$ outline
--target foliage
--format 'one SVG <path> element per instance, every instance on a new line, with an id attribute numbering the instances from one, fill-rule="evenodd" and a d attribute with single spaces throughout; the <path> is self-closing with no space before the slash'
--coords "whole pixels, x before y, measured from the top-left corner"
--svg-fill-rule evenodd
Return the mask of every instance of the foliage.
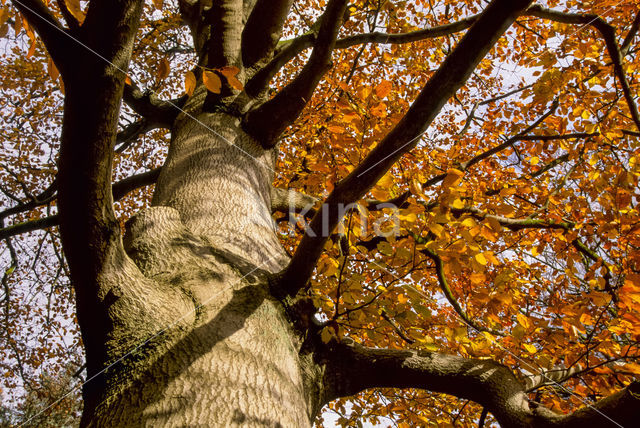
<path id="1" fill-rule="evenodd" d="M 544 5 L 558 13 L 528 12 L 502 37 L 419 140 L 347 215 L 340 231 L 326 245 L 311 281 L 313 300 L 327 323 L 323 339 L 348 336 L 367 346 L 435 350 L 468 357 L 494 359 L 532 379 L 531 399 L 563 413 L 600 399 L 628 384 L 640 374 L 640 191 L 640 123 L 635 102 L 640 76 L 637 33 L 640 1 L 548 1 Z M 346 177 L 401 119 L 421 89 L 463 35 L 466 27 L 406 42 L 355 44 L 334 50 L 332 64 L 302 114 L 281 138 L 275 187 L 294 189 L 322 200 Z M 49 188 L 55 177 L 64 88 L 51 60 L 30 25 L 4 0 L 0 16 L 3 52 L 0 57 L 2 144 L 0 163 L 2 227 L 55 215 L 57 202 Z M 1 359 L 3 398 L 14 407 L 28 406 L 36 391 L 44 391 L 51 382 L 68 383 L 69 377 L 47 377 L 45 373 L 69 373 L 70 358 L 81 346 L 58 233 L 55 227 L 25 235 L 6 237 L 2 249 L 3 273 Z M 176 3 L 161 1 L 147 2 L 129 73 L 130 81 L 166 99 L 193 91 L 197 75 L 212 92 L 219 92 L 225 82 L 239 90 L 238 69 L 199 69 Z M 323 418 L 335 411 L 340 425 L 353 426 L 355 419 L 384 424 L 390 419 L 402 426 L 448 425 L 475 426 L 483 408 L 473 403 L 423 390 L 375 390 L 331 403 Z M 484 1 L 448 1 L 355 0 L 338 39 L 374 32 L 400 34 L 446 25 L 481 12 Z M 156 129 L 118 141 L 113 181 L 161 166 L 168 144 L 166 130 Z M 305 34 L 317 19 L 324 2 L 297 0 L 285 28 L 284 40 Z M 134 191 L 116 203 L 120 223 L 149 203 L 151 187 Z M 292 255 L 303 233 L 302 227 L 291 227 L 285 212 L 275 214 L 284 246 Z M 303 51 L 283 68 L 271 86 L 280 89 L 304 66 L 309 51 Z M 62 5 L 81 21 L 86 2 L 69 0 L 48 3 L 57 16 Z M 139 117 L 126 105 L 120 114 L 123 136 L 138 124 Z M 399 209 L 375 209 L 375 201 L 395 201 Z M 608 45 L 606 29 L 611 27 L 619 58 Z M 549 376 L 536 384 L 532 376 L 543 373 Z M 43 395 L 52 400 L 66 388 Z"/>

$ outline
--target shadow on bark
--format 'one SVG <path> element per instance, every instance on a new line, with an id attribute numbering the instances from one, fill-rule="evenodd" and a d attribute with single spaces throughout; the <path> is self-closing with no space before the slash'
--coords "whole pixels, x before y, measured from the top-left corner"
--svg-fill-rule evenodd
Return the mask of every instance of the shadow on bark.
<path id="1" fill-rule="evenodd" d="M 225 285 L 230 288 L 233 281 L 246 284 L 232 291 L 232 297 L 222 308 L 218 309 L 213 319 L 189 331 L 186 335 L 175 342 L 158 357 L 154 355 L 163 348 L 164 341 L 171 341 L 170 335 L 176 332 L 164 332 L 150 340 L 99 376 L 108 379 L 119 379 L 118 383 L 131 383 L 119 392 L 116 385 L 111 391 L 111 395 L 115 392 L 118 396 L 108 407 L 107 412 L 115 411 L 130 420 L 140 420 L 138 413 L 146 408 L 144 420 L 165 420 L 174 412 L 179 413 L 188 403 L 196 398 L 198 387 L 188 391 L 188 395 L 179 397 L 168 406 L 163 402 L 162 410 L 151 414 L 148 408 L 155 402 L 168 399 L 163 393 L 173 380 L 177 378 L 190 368 L 194 362 L 211 351 L 218 344 L 245 328 L 246 321 L 269 297 L 266 272 L 259 269 L 241 257 L 221 250 L 207 248 L 183 237 L 172 241 L 173 246 L 189 247 L 196 257 L 204 257 L 206 253 L 215 257 L 217 261 L 233 266 L 242 276 L 235 278 L 229 278 Z M 268 421 L 245 414 L 241 409 L 235 409 L 232 421 L 258 422 L 266 426 L 279 426 L 277 421 Z M 86 385 L 85 396 L 91 396 L 91 382 L 97 386 L 101 384 L 101 379 L 95 379 Z M 140 374 L 135 374 L 137 365 L 145 367 Z M 149 360 L 154 360 L 148 367 L 144 362 Z M 200 380 L 194 377 L 193 381 L 195 386 Z M 144 388 L 149 385 L 153 385 L 153 389 Z M 96 396 L 101 392 L 95 390 Z M 141 400 L 145 405 L 140 406 Z M 202 308 L 207 311 L 206 305 Z M 136 379 L 131 381 L 133 375 Z"/>

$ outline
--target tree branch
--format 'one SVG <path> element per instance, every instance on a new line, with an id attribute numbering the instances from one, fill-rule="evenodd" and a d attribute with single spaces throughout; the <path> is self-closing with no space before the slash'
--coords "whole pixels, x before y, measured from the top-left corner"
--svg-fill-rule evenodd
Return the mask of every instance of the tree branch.
<path id="1" fill-rule="evenodd" d="M 186 95 L 171 101 L 164 101 L 157 97 L 155 93 L 148 91 L 141 91 L 134 83 L 126 84 L 123 93 L 123 101 L 133 109 L 138 114 L 144 117 L 150 126 L 170 128 L 188 97 Z"/>
<path id="2" fill-rule="evenodd" d="M 337 40 L 334 48 L 343 49 L 362 44 L 372 43 L 391 44 L 399 44 L 410 43 L 431 38 L 436 38 L 462 31 L 470 27 L 479 15 L 475 15 L 456 22 L 406 33 L 393 34 L 374 32 L 350 36 Z M 263 90 L 282 67 L 306 49 L 313 47 L 315 36 L 310 32 L 293 39 L 282 42 L 273 59 L 250 79 L 246 86 L 247 92 L 254 97 Z"/>
<path id="3" fill-rule="evenodd" d="M 622 62 L 622 53 L 616 41 L 615 28 L 598 15 L 588 14 L 577 14 L 557 11 L 545 8 L 539 5 L 534 5 L 529 9 L 528 14 L 537 17 L 567 24 L 589 25 L 596 29 L 604 39 L 607 51 L 613 63 L 614 72 L 621 86 L 627 104 L 636 127 L 640 130 L 640 115 L 631 91 Z"/>
<path id="4" fill-rule="evenodd" d="M 298 212 L 302 211 L 307 212 L 315 212 L 314 207 L 319 200 L 317 198 L 289 189 L 284 189 L 272 187 L 271 190 L 271 212 Z"/>
<path id="5" fill-rule="evenodd" d="M 258 0 L 253 9 L 244 27 L 242 34 L 242 59 L 244 67 L 251 67 L 270 55 L 273 51 L 282 34 L 282 29 L 294 0 Z"/>
<path id="6" fill-rule="evenodd" d="M 438 26 L 410 32 L 393 34 L 374 32 L 345 37 L 337 41 L 335 47 L 338 49 L 343 49 L 362 44 L 370 43 L 389 44 L 402 44 L 411 43 L 431 38 L 435 38 L 453 34 L 468 29 L 476 22 L 480 15 L 474 15 L 455 22 Z"/>
<path id="7" fill-rule="evenodd" d="M 243 122 L 243 128 L 266 148 L 274 147 L 278 137 L 298 116 L 311 97 L 315 89 L 330 63 L 331 55 L 347 4 L 347 0 L 330 0 L 322 16 L 320 28 L 311 56 L 299 74 L 283 89 L 273 98 L 245 115 Z"/>
<path id="8" fill-rule="evenodd" d="M 637 33 L 640 28 L 640 12 L 638 12 L 634 20 L 630 29 L 622 43 L 620 47 L 620 50 L 623 57 L 627 55 L 630 49 L 632 43 Z"/>
<path id="9" fill-rule="evenodd" d="M 436 252 L 426 248 L 420 251 L 431 259 L 434 263 L 440 287 L 444 295 L 455 311 L 465 323 L 474 329 L 480 332 L 489 332 L 494 335 L 502 336 L 504 334 L 496 330 L 481 326 L 471 319 L 460 305 L 455 298 L 444 273 L 444 265 L 442 260 Z"/>
<path id="10" fill-rule="evenodd" d="M 529 0 L 508 1 L 504 0 L 493 0 L 432 77 L 428 81 L 406 114 L 400 121 L 369 154 L 354 171 L 336 186 L 310 224 L 310 232 L 303 237 L 289 265 L 283 273 L 279 286 L 283 288 L 281 293 L 293 295 L 304 286 L 311 275 L 329 234 L 340 221 L 340 215 L 343 207 L 360 199 L 386 172 L 402 155 L 413 148 L 422 134 L 427 128 L 447 101 L 466 81 L 477 65 L 518 15 L 530 4 Z"/>
<path id="11" fill-rule="evenodd" d="M 620 391 L 594 404 L 566 415 L 557 414 L 548 409 L 527 400 L 526 390 L 510 369 L 491 360 L 468 359 L 456 356 L 433 352 L 367 348 L 347 339 L 343 339 L 341 343 L 331 342 L 324 353 L 328 382 L 331 387 L 324 401 L 355 394 L 368 388 L 419 388 L 471 400 L 483 406 L 494 415 L 502 427 L 566 427 L 607 426 L 614 424 L 621 426 L 635 426 L 640 404 L 640 383 L 634 382 Z"/>
<path id="12" fill-rule="evenodd" d="M 72 62 L 74 58 L 74 53 L 77 48 L 71 41 L 70 36 L 50 10 L 41 0 L 11 0 L 14 5 L 27 20 L 31 26 L 40 37 L 57 68 L 63 76 L 67 73 L 67 69 L 72 66 Z"/>
<path id="13" fill-rule="evenodd" d="M 127 126 L 116 135 L 116 143 L 121 145 L 115 148 L 115 152 L 120 153 L 124 151 L 140 136 L 152 130 L 161 127 L 151 123 L 144 118 Z"/>
<path id="14" fill-rule="evenodd" d="M 161 168 L 157 168 L 146 172 L 128 177 L 114 184 L 112 188 L 113 194 L 113 199 L 117 201 L 121 199 L 127 194 L 135 189 L 153 184 L 157 181 Z M 14 224 L 0 229 L 0 240 L 10 237 L 40 229 L 44 229 L 58 225 L 59 220 L 57 215 L 52 215 L 47 217 Z M 39 205 L 31 207 L 34 208 Z"/>
<path id="15" fill-rule="evenodd" d="M 50 216 L 38 219 L 17 223 L 0 229 L 0 239 L 4 239 L 21 234 L 41 229 L 44 229 L 58 225 L 58 216 L 56 215 Z"/>
<path id="16" fill-rule="evenodd" d="M 206 61 L 203 63 L 209 68 L 214 69 L 218 69 L 225 66 L 241 67 L 241 39 L 243 12 L 243 0 L 219 0 L 210 3 L 212 8 L 205 15 L 205 19 L 210 28 L 211 34 L 206 46 Z M 199 55 L 205 55 L 205 53 L 198 52 Z"/>
<path id="17" fill-rule="evenodd" d="M 66 23 L 71 30 L 71 31 L 75 32 L 81 27 L 78 21 L 73 15 L 70 11 L 65 2 L 65 0 L 57 0 L 56 2 L 61 13 Z"/>

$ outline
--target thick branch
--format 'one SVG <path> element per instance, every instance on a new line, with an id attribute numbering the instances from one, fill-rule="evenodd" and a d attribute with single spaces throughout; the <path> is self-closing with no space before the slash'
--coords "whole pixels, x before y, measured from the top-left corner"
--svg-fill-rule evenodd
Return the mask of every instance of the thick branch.
<path id="1" fill-rule="evenodd" d="M 432 352 L 367 348 L 347 339 L 340 343 L 331 342 L 325 354 L 328 368 L 327 372 L 332 389 L 326 400 L 352 395 L 368 388 L 384 387 L 399 388 L 418 388 L 451 395 L 479 403 L 495 416 L 502 427 L 574 427 L 597 426 L 636 426 L 640 402 L 640 383 L 635 382 L 618 392 L 590 406 L 582 408 L 569 415 L 557 414 L 543 407 L 534 405 L 528 401 L 525 389 L 510 369 L 491 360 L 479 360 Z"/>
<path id="2" fill-rule="evenodd" d="M 148 124 L 152 124 L 156 127 L 170 128 L 180 111 L 180 109 L 186 101 L 187 95 L 176 100 L 168 101 L 161 100 L 152 92 L 147 91 L 143 92 L 134 84 L 127 84 L 124 89 L 123 100 L 128 105 L 138 114 L 142 116 L 146 119 Z"/>
<path id="3" fill-rule="evenodd" d="M 211 36 L 205 48 L 207 57 L 205 64 L 208 68 L 217 69 L 226 66 L 234 66 L 239 67 L 241 64 L 241 39 L 243 12 L 243 0 L 219 0 L 210 3 L 212 8 L 206 13 L 206 21 L 211 27 Z"/>
<path id="4" fill-rule="evenodd" d="M 290 189 L 284 189 L 272 187 L 271 192 L 271 212 L 298 212 L 302 211 L 307 212 L 311 212 L 318 201 L 316 198 Z"/>
<path id="5" fill-rule="evenodd" d="M 66 74 L 68 68 L 72 66 L 74 51 L 78 48 L 71 41 L 70 35 L 66 31 L 59 22 L 48 7 L 40 0 L 11 0 L 14 5 L 27 20 L 30 25 L 41 38 L 48 52 L 56 66 L 63 76 Z"/>
<path id="6" fill-rule="evenodd" d="M 273 98 L 254 110 L 245 115 L 243 122 L 244 129 L 258 140 L 265 148 L 272 147 L 281 133 L 296 119 L 309 100 L 330 62 L 331 55 L 347 4 L 347 0 L 330 0 L 325 11 L 322 16 L 320 29 L 310 58 L 299 74 L 283 89 Z"/>
<path id="7" fill-rule="evenodd" d="M 504 0 L 494 0 L 486 9 L 448 57 L 427 83 L 407 113 L 386 137 L 382 140 L 353 172 L 336 186 L 310 224 L 311 232 L 303 237 L 290 264 L 284 272 L 281 285 L 285 289 L 287 294 L 295 294 L 308 280 L 321 253 L 327 237 L 340 221 L 341 207 L 353 203 L 362 197 L 386 172 L 402 155 L 413 148 L 422 134 L 430 124 L 450 97 L 463 85 L 477 65 L 518 15 L 530 4 L 529 0 L 508 1 Z"/>
<path id="8" fill-rule="evenodd" d="M 244 67 L 251 67 L 263 59 L 268 57 L 273 51 L 282 34 L 282 29 L 294 0 L 258 0 L 249 17 L 242 33 L 242 59 Z"/>

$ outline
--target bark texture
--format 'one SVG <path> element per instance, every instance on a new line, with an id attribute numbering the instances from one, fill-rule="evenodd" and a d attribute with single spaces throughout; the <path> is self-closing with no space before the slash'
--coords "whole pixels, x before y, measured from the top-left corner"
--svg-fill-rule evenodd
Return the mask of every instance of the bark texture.
<path id="1" fill-rule="evenodd" d="M 60 231 L 77 298 L 78 316 L 86 349 L 88 379 L 84 391 L 83 426 L 206 426 L 307 427 L 327 401 L 374 387 L 423 388 L 474 400 L 491 412 L 503 426 L 602 426 L 602 412 L 615 416 L 622 425 L 637 423 L 640 384 L 634 383 L 619 392 L 571 415 L 558 415 L 528 400 L 527 391 L 514 372 L 496 362 L 428 352 L 365 348 L 348 339 L 324 344 L 319 337 L 323 326 L 313 317 L 316 310 L 304 290 L 327 240 L 325 217 L 331 230 L 341 219 L 340 205 L 356 202 L 405 154 L 515 19 L 528 12 L 571 23 L 577 18 L 530 7 L 531 0 L 492 0 L 482 14 L 449 25 L 390 38 L 374 33 L 338 39 L 348 9 L 346 0 L 328 0 L 316 30 L 280 45 L 279 40 L 292 0 L 179 0 L 181 13 L 191 30 L 200 65 L 213 69 L 235 66 L 245 90 L 225 85 L 220 94 L 208 93 L 199 80 L 194 94 L 176 101 L 185 110 L 176 117 L 175 103 L 162 102 L 130 85 L 125 92 L 125 79 L 143 4 L 141 0 L 90 1 L 85 22 L 64 29 L 41 0 L 13 0 L 43 40 L 63 76 L 67 88 L 57 184 Z M 346 179 L 337 184 L 321 208 L 308 209 L 315 199 L 272 188 L 277 142 L 283 130 L 298 118 L 330 64 L 333 49 L 387 40 L 398 44 L 469 28 L 468 32 L 425 85 L 407 113 Z M 172 137 L 167 160 L 159 175 L 151 207 L 135 215 L 127 224 L 124 239 L 113 209 L 113 197 L 142 181 L 155 180 L 156 171 L 111 187 L 114 146 L 118 138 L 118 114 L 123 96 L 149 127 L 170 126 Z M 317 233 L 304 236 L 291 262 L 279 242 L 270 211 L 294 209 L 316 214 L 310 228 Z M 314 47 L 304 68 L 270 100 L 266 95 L 270 81 L 286 63 L 307 47 Z M 611 31 L 598 24 L 608 42 Z M 81 40 L 82 45 L 71 43 L 68 34 Z"/>
<path id="2" fill-rule="evenodd" d="M 170 152 L 157 185 L 152 207 L 138 214 L 128 222 L 124 242 L 127 252 L 147 280 L 174 297 L 174 302 L 167 302 L 177 323 L 156 324 L 147 343 L 109 369 L 110 384 L 96 409 L 92 424 L 105 426 L 309 426 L 314 415 L 312 407 L 308 402 L 299 351 L 301 343 L 291 326 L 281 304 L 270 297 L 268 285 L 270 275 L 282 269 L 288 260 L 277 239 L 270 214 L 273 156 L 239 129 L 239 120 L 231 115 L 187 110 L 197 121 L 187 116 L 178 119 L 174 127 Z M 129 321 L 132 317 L 122 314 L 121 321 L 134 331 L 142 326 Z M 139 304 L 146 305 L 145 296 L 139 296 Z"/>

